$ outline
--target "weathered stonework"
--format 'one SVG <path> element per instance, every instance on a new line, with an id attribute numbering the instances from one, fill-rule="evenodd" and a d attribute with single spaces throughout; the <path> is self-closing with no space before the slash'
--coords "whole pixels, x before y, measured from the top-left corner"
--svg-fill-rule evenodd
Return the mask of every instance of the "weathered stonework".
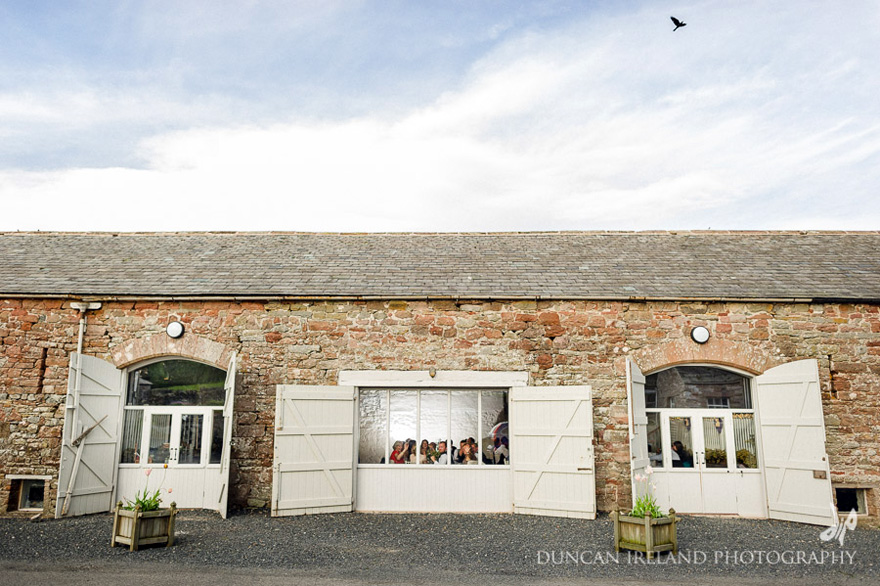
<path id="1" fill-rule="evenodd" d="M 327 301 L 313 302 L 105 302 L 101 310 L 89 312 L 83 351 L 123 368 L 160 355 L 181 355 L 225 368 L 232 351 L 239 352 L 241 372 L 236 395 L 230 502 L 234 507 L 267 507 L 271 495 L 275 386 L 279 384 L 336 384 L 339 370 L 477 370 L 528 371 L 532 385 L 588 384 L 593 387 L 598 505 L 601 511 L 630 502 L 629 460 L 625 360 L 630 355 L 645 373 L 685 362 L 715 363 L 758 374 L 775 365 L 807 358 L 818 358 L 833 482 L 843 485 L 870 487 L 875 501 L 880 481 L 880 307 L 875 305 L 661 302 L 515 301 Z M 41 299 L 0 299 L 0 514 L 7 510 L 10 484 L 6 474 L 52 475 L 45 512 L 54 511 L 69 354 L 76 349 L 79 314 L 67 301 Z M 186 324 L 186 335 L 175 341 L 164 335 L 165 324 L 174 319 Z M 690 329 L 701 324 L 711 331 L 710 343 L 700 346 L 689 340 Z M 875 516 L 879 502 L 868 503 Z"/>

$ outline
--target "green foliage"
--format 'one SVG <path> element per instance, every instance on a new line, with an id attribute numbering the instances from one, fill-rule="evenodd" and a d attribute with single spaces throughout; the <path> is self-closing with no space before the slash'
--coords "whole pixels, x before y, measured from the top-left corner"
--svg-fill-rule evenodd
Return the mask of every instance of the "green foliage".
<path id="1" fill-rule="evenodd" d="M 126 498 L 126 504 L 123 508 L 126 510 L 134 510 L 139 506 L 141 511 L 151 511 L 159 509 L 161 501 L 160 494 L 160 490 L 158 489 L 152 494 L 148 493 L 146 486 L 142 493 L 136 493 L 134 501 L 132 501 Z"/>
<path id="2" fill-rule="evenodd" d="M 727 467 L 727 453 L 725 450 L 715 449 L 706 449 L 705 456 L 706 463 L 708 467 Z"/>
<path id="3" fill-rule="evenodd" d="M 757 468 L 757 460 L 756 455 L 747 449 L 741 449 L 736 451 L 736 459 L 738 467 L 753 468 Z"/>
<path id="4" fill-rule="evenodd" d="M 648 512 L 653 519 L 667 516 L 665 515 L 657 504 L 654 497 L 649 493 L 638 498 L 633 509 L 630 514 L 631 517 L 644 518 Z"/>

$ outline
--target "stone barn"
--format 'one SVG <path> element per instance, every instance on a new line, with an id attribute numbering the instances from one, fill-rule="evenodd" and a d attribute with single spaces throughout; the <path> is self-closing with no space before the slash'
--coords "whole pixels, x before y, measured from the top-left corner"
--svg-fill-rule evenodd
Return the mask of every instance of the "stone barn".
<path id="1" fill-rule="evenodd" d="M 368 234 L 274 233 L 0 233 L 0 514 L 62 516 L 104 512 L 145 485 L 168 487 L 180 507 L 218 510 L 265 508 L 277 515 L 354 511 L 503 512 L 594 518 L 597 512 L 627 507 L 649 488 L 640 479 L 650 465 L 658 503 L 679 512 L 831 523 L 838 509 L 877 519 L 880 472 L 880 232 L 572 232 L 564 233 Z"/>

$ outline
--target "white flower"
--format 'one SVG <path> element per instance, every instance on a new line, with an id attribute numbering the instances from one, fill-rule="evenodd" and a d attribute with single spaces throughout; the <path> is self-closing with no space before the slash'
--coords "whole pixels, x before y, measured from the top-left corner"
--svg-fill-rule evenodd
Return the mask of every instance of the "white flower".
<path id="1" fill-rule="evenodd" d="M 645 471 L 646 474 L 649 475 L 653 474 L 654 470 L 652 466 L 650 464 L 646 466 Z"/>

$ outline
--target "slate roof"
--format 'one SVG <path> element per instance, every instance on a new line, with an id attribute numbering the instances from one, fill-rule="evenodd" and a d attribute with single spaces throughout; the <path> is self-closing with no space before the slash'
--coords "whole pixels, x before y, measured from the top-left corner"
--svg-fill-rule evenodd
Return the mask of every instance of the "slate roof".
<path id="1" fill-rule="evenodd" d="M 202 233 L 0 233 L 0 296 L 141 297 L 299 298 L 324 297 L 505 299 L 526 298 L 579 299 L 631 299 L 880 300 L 880 232 L 570 232 L 548 233 Z"/>

